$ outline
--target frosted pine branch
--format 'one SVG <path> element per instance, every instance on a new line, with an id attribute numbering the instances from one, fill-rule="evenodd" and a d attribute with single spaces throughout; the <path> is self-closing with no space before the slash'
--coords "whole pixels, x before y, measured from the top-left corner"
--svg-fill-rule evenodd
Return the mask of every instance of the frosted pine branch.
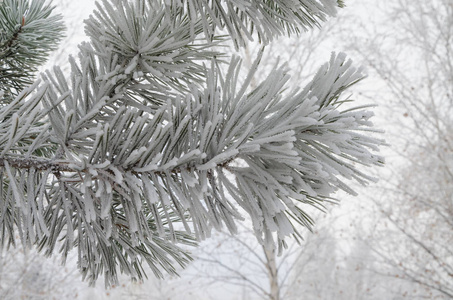
<path id="1" fill-rule="evenodd" d="M 225 29 L 228 33 L 237 47 L 244 46 L 245 39 L 253 40 L 256 32 L 259 41 L 265 44 L 273 40 L 275 37 L 287 34 L 296 34 L 316 26 L 320 26 L 320 23 L 326 21 L 326 16 L 336 16 L 337 7 L 344 7 L 343 1 L 329 0 L 303 0 L 289 1 L 285 0 L 261 1 L 255 1 L 251 0 L 241 1 L 234 0 L 226 1 L 217 1 L 211 0 L 207 1 L 187 0 L 172 0 L 165 3 L 168 3 L 167 8 L 172 13 L 181 13 L 186 14 L 192 19 L 196 19 L 201 18 L 205 35 L 210 38 L 216 36 L 216 28 Z M 192 26 L 191 33 L 196 30 Z"/>
<path id="2" fill-rule="evenodd" d="M 33 76 L 39 66 L 45 62 L 50 51 L 56 49 L 57 43 L 62 37 L 62 33 L 64 29 L 60 16 L 52 15 L 53 6 L 40 1 L 12 0 L 5 0 L 0 3 L 0 90 L 15 95 L 27 85 L 33 82 Z"/>
<path id="3" fill-rule="evenodd" d="M 336 1 L 275 1 L 288 17 L 283 21 L 276 15 L 265 16 L 256 2 L 239 7 L 239 2 L 226 3 L 239 9 L 228 11 L 228 22 L 219 17 L 223 6 L 213 10 L 214 14 L 200 14 L 199 7 L 218 3 L 140 0 L 133 3 L 125 1 L 104 2 L 86 23 L 86 31 L 91 40 L 81 45 L 78 59 L 70 58 L 71 70 L 68 79 L 58 67 L 42 75 L 42 80 L 22 89 L 10 102 L 0 91 L 0 195 L 3 203 L 0 207 L 1 244 L 15 243 L 16 230 L 24 245 L 38 245 L 50 255 L 59 247 L 64 259 L 73 248 L 77 248 L 79 269 L 93 283 L 103 272 L 107 285 L 116 283 L 118 269 L 139 280 L 145 276 L 142 264 L 147 263 L 158 277 L 163 275 L 162 270 L 174 275 L 174 264 L 186 265 L 191 258 L 176 243 L 193 245 L 195 240 L 209 237 L 213 229 L 235 232 L 237 221 L 249 217 L 259 242 L 282 246 L 287 237 L 299 235 L 298 224 L 310 228 L 314 222 L 307 213 L 307 207 L 321 207 L 339 188 L 353 194 L 347 180 L 366 184 L 373 179 L 356 166 L 382 165 L 383 159 L 376 154 L 383 141 L 372 136 L 371 113 L 363 107 L 342 110 L 342 92 L 364 77 L 361 71 L 353 67 L 343 54 L 334 55 L 303 89 L 291 89 L 286 86 L 289 77 L 286 66 L 278 66 L 256 87 L 249 86 L 261 58 L 261 53 L 242 82 L 240 58 L 233 56 L 224 72 L 224 58 L 211 48 L 214 41 L 223 41 L 224 37 L 216 36 L 214 27 L 231 26 L 230 35 L 238 42 L 237 30 L 256 27 L 259 37 L 267 40 L 285 31 L 287 23 L 296 28 L 315 25 L 328 14 L 334 14 Z M 291 19 L 301 12 L 300 8 L 308 13 L 299 20 Z"/>
<path id="4" fill-rule="evenodd" d="M 74 172 L 75 170 L 69 167 L 67 163 L 55 162 L 51 160 L 34 159 L 30 158 L 26 158 L 0 157 L 0 167 L 4 167 L 6 162 L 12 167 L 18 169 L 33 169 L 41 171 L 50 170 L 55 173 L 64 172 Z"/>

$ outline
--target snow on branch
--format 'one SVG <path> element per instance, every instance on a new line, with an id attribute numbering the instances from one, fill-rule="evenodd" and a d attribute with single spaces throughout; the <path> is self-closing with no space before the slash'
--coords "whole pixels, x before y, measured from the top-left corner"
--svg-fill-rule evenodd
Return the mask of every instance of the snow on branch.
<path id="1" fill-rule="evenodd" d="M 44 1 L 34 0 L 5 0 L 0 3 L 0 90 L 9 93 L 5 96 L 11 97 L 19 92 L 27 85 L 32 83 L 34 75 L 38 67 L 45 62 L 49 53 L 57 48 L 57 43 L 63 36 L 64 27 L 61 20 L 61 16 L 52 14 L 53 7 L 49 4 L 45 4 Z"/>
<path id="2" fill-rule="evenodd" d="M 216 28 L 226 29 L 236 46 L 243 46 L 246 39 L 252 40 L 255 32 L 258 36 L 259 41 L 265 44 L 271 41 L 275 37 L 287 34 L 296 34 L 316 26 L 320 26 L 320 23 L 326 21 L 327 16 L 336 16 L 337 7 L 344 7 L 343 1 L 329 0 L 297 0 L 293 1 L 283 0 L 266 0 L 262 1 L 246 0 L 235 0 L 223 1 L 211 0 L 207 1 L 189 0 L 171 0 L 166 2 L 168 9 L 171 13 L 175 13 L 179 12 L 187 15 L 193 20 L 201 19 L 204 32 L 207 37 L 214 37 L 216 34 Z M 191 27 L 191 32 L 195 32 L 195 28 Z"/>
<path id="3" fill-rule="evenodd" d="M 201 83 L 205 76 L 205 68 L 203 62 L 209 61 L 214 56 L 222 56 L 217 52 L 212 50 L 213 43 L 209 43 L 199 35 L 203 32 L 203 27 L 200 21 L 189 19 L 185 14 L 176 14 L 168 12 L 164 3 L 160 1 L 112 1 L 103 0 L 102 4 L 96 3 L 98 9 L 86 22 L 85 32 L 91 38 L 90 45 L 83 46 L 84 58 L 91 52 L 97 56 L 92 58 L 99 60 L 100 67 L 104 68 L 95 80 L 102 81 L 119 81 L 128 82 L 128 89 L 132 97 L 144 98 L 158 105 L 166 101 L 164 96 L 158 94 L 168 94 L 170 87 L 179 90 L 187 88 L 188 83 Z M 218 41 L 224 40 L 219 37 Z"/>
<path id="4" fill-rule="evenodd" d="M 50 255 L 59 247 L 64 259 L 73 248 L 77 248 L 79 269 L 93 283 L 103 272 L 107 285 L 116 284 L 118 270 L 138 279 L 144 279 L 143 263 L 148 264 L 157 276 L 162 276 L 162 270 L 174 275 L 175 264 L 186 265 L 191 257 L 175 243 L 193 245 L 195 240 L 209 237 L 213 228 L 235 232 L 237 220 L 250 218 L 257 237 L 262 243 L 284 245 L 285 238 L 291 235 L 298 237 L 297 224 L 310 228 L 313 223 L 306 207 L 322 207 L 338 188 L 354 194 L 346 181 L 353 179 L 364 185 L 373 179 L 357 167 L 383 164 L 383 159 L 376 154 L 383 141 L 372 136 L 371 113 L 364 107 L 342 109 L 345 101 L 341 93 L 364 76 L 342 54 L 334 54 L 305 88 L 288 92 L 287 66 L 276 66 L 256 88 L 250 86 L 261 58 L 262 51 L 241 83 L 241 60 L 234 56 L 228 63 L 228 70 L 224 71 L 224 59 L 218 57 L 209 40 L 199 40 L 215 26 L 231 27 L 230 33 L 254 27 L 265 40 L 278 33 L 277 25 L 293 24 L 292 30 L 314 25 L 327 14 L 334 14 L 335 1 L 231 1 L 217 7 L 219 2 L 138 0 L 133 3 L 117 0 L 98 4 L 98 9 L 86 23 L 86 31 L 92 41 L 81 45 L 78 59 L 70 58 L 71 71 L 68 79 L 58 66 L 42 75 L 42 80 L 24 89 L 9 102 L 0 93 L 0 196 L 3 202 L 0 208 L 1 245 L 15 242 L 16 229 L 23 245 L 38 245 Z M 237 8 L 238 15 L 223 19 L 224 7 Z M 197 15 L 202 2 L 208 14 L 203 17 Z"/>

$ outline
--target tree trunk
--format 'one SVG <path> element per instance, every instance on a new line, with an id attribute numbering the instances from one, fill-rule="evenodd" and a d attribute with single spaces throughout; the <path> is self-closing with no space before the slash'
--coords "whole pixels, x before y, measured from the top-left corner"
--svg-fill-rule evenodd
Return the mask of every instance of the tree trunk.
<path id="1" fill-rule="evenodd" d="M 263 250 L 265 254 L 266 258 L 266 268 L 267 268 L 270 287 L 270 291 L 269 296 L 270 296 L 270 300 L 280 300 L 280 288 L 278 278 L 278 271 L 276 261 L 275 249 L 273 247 L 271 248 L 264 246 L 263 245 Z"/>

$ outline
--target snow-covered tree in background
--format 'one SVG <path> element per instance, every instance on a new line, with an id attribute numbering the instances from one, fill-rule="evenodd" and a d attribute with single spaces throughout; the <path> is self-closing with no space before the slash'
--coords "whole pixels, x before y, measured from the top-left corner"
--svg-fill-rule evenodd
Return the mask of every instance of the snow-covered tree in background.
<path id="1" fill-rule="evenodd" d="M 213 228 L 236 232 L 235 222 L 247 215 L 258 240 L 268 247 L 284 248 L 287 236 L 300 237 L 294 223 L 311 228 L 313 221 L 304 209 L 308 206 L 321 207 L 339 189 L 354 193 L 344 179 L 365 184 L 373 178 L 363 173 L 356 165 L 382 165 L 382 158 L 375 154 L 382 141 L 372 137 L 371 113 L 366 106 L 351 107 L 345 104 L 351 100 L 341 95 L 344 90 L 364 77 L 360 69 L 353 68 L 344 54 L 332 54 L 330 61 L 321 67 L 309 84 L 301 88 L 287 86 L 287 67 L 276 65 L 267 77 L 254 87 L 249 85 L 264 50 L 258 56 L 251 68 L 244 75 L 239 57 L 229 58 L 217 49 L 231 40 L 238 49 L 247 39 L 258 38 L 264 45 L 280 35 L 299 33 L 334 15 L 341 2 L 332 0 L 268 1 L 222 1 L 172 0 L 102 1 L 87 22 L 85 30 L 91 41 L 80 44 L 78 58 L 70 58 L 71 74 L 64 74 L 57 66 L 34 82 L 32 75 L 61 36 L 62 22 L 51 13 L 52 7 L 38 0 L 2 0 L 0 4 L 0 177 L 0 206 L 1 244 L 16 245 L 16 233 L 24 246 L 36 245 L 50 256 L 59 248 L 64 260 L 73 247 L 78 250 L 78 265 L 83 275 L 93 282 L 103 273 L 107 285 L 116 283 L 118 271 L 140 279 L 145 276 L 142 264 L 147 264 L 157 277 L 164 271 L 175 274 L 175 264 L 185 265 L 191 258 L 177 244 L 194 244 L 194 240 L 209 237 Z"/>
<path id="2" fill-rule="evenodd" d="M 376 205 L 373 212 L 376 217 L 374 227 L 365 238 L 367 244 L 376 256 L 375 272 L 394 283 L 385 285 L 385 289 L 408 299 L 420 298 L 439 299 L 453 299 L 453 137 L 451 130 L 453 123 L 453 1 L 449 0 L 401 0 L 388 5 L 382 5 L 379 9 L 384 16 L 382 23 L 370 24 L 367 20 L 363 27 L 370 29 L 362 33 L 365 38 L 352 39 L 351 51 L 360 53 L 380 83 L 378 92 L 369 92 L 370 96 L 382 95 L 389 100 L 383 107 L 390 145 L 389 166 L 381 177 L 382 181 L 376 186 L 379 191 L 372 193 Z"/>
<path id="3" fill-rule="evenodd" d="M 27 299 L 41 300 L 54 299 L 77 299 L 79 291 L 84 287 L 73 283 L 80 281 L 80 277 L 75 266 L 69 266 L 61 267 L 58 257 L 46 258 L 39 254 L 36 249 L 24 251 L 20 244 L 12 250 L 0 252 L 0 299 L 4 300 Z"/>

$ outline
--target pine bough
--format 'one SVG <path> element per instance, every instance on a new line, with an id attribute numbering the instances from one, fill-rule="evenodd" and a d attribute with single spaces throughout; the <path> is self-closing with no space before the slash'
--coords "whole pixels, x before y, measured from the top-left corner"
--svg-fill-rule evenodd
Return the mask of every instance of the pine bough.
<path id="1" fill-rule="evenodd" d="M 286 66 L 277 66 L 256 88 L 249 87 L 260 60 L 260 54 L 245 79 L 240 81 L 241 61 L 235 56 L 226 64 L 224 55 L 215 51 L 213 46 L 233 40 L 237 48 L 243 46 L 245 40 L 256 36 L 265 44 L 278 35 L 295 33 L 317 25 L 335 12 L 340 3 L 332 0 L 280 0 L 268 1 L 240 0 L 171 0 L 103 1 L 86 23 L 86 32 L 91 41 L 80 45 L 78 58 L 70 58 L 71 70 L 69 78 L 57 67 L 41 76 L 40 80 L 32 81 L 32 75 L 61 37 L 61 17 L 52 15 L 52 7 L 38 0 L 2 0 L 0 4 L 0 215 L 1 245 L 15 245 L 17 235 L 25 246 L 37 245 L 50 256 L 59 247 L 64 259 L 74 247 L 78 252 L 78 264 L 83 275 L 93 282 L 103 273 L 108 285 L 116 283 L 118 271 L 139 279 L 144 278 L 143 263 L 148 264 L 156 275 L 175 272 L 175 264 L 185 265 L 191 257 L 176 244 L 195 244 L 195 240 L 209 237 L 212 228 L 236 230 L 235 222 L 248 214 L 258 239 L 263 243 L 285 246 L 284 238 L 298 235 L 297 224 L 310 228 L 313 222 L 305 208 L 309 206 L 321 207 L 339 189 L 354 193 L 342 179 L 353 179 L 363 184 L 374 179 L 359 171 L 358 165 L 382 165 L 382 158 L 375 154 L 382 141 L 372 137 L 371 113 L 364 107 L 342 110 L 342 91 L 363 78 L 361 71 L 353 67 L 343 54 L 334 55 L 318 72 L 307 86 L 293 92 L 284 92 L 288 78 Z M 226 29 L 227 36 L 217 34 L 220 29 Z"/>

